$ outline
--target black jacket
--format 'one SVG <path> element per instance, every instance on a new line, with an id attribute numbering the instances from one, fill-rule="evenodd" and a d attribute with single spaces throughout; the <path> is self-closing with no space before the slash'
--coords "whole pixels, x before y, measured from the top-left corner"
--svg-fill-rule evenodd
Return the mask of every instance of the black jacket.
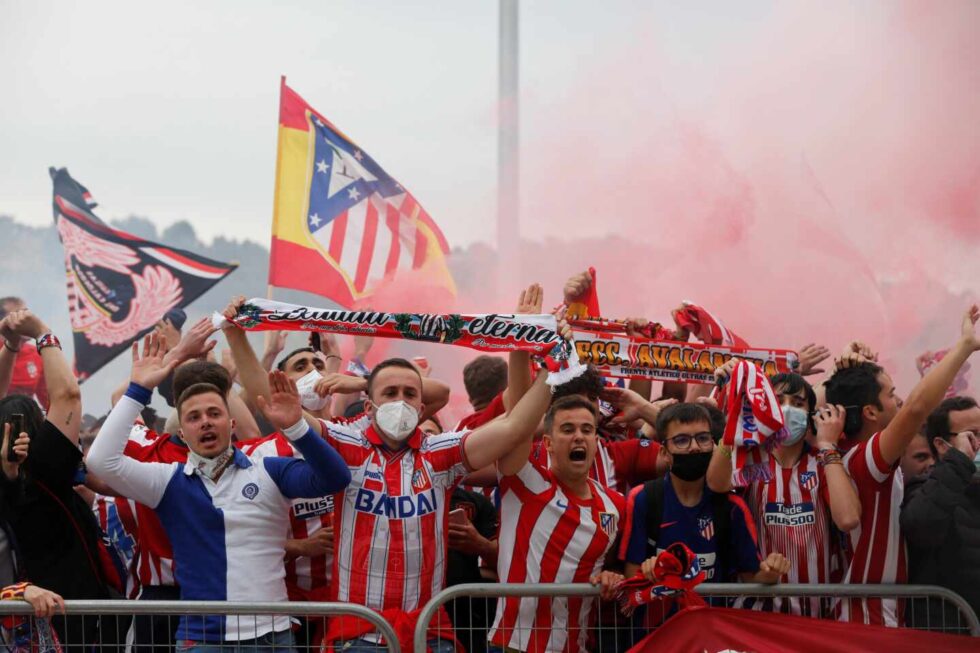
<path id="1" fill-rule="evenodd" d="M 901 514 L 901 527 L 909 548 L 909 582 L 915 584 L 934 584 L 948 588 L 964 597 L 976 612 L 980 613 L 980 477 L 972 460 L 956 449 L 951 449 L 938 462 L 928 478 L 909 482 Z M 931 601 L 927 609 L 922 604 L 910 606 L 909 614 L 914 626 L 924 626 L 926 618 L 934 627 L 945 617 L 948 624 L 955 619 L 955 610 L 945 605 L 945 616 L 939 601 Z"/>

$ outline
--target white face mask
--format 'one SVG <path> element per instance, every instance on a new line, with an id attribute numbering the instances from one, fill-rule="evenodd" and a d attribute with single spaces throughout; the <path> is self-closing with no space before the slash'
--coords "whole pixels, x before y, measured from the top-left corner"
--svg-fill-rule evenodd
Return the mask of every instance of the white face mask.
<path id="1" fill-rule="evenodd" d="M 302 407 L 311 411 L 317 411 L 321 410 L 326 406 L 330 399 L 329 395 L 321 397 L 315 391 L 315 386 L 323 377 L 318 371 L 314 369 L 296 381 L 297 389 L 300 395 L 300 399 Z"/>
<path id="2" fill-rule="evenodd" d="M 797 443 L 805 436 L 808 424 L 808 417 L 807 412 L 800 408 L 789 405 L 783 405 L 782 409 L 784 420 L 784 424 L 790 436 L 783 443 L 784 446 L 791 446 Z"/>
<path id="3" fill-rule="evenodd" d="M 379 405 L 376 410 L 375 418 L 380 429 L 393 440 L 400 442 L 404 441 L 414 433 L 419 421 L 419 415 L 417 409 L 400 400 Z"/>

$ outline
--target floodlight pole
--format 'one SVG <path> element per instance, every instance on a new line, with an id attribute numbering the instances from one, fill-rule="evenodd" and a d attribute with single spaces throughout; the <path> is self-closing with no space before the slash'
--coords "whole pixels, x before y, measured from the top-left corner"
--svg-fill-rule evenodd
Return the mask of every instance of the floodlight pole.
<path id="1" fill-rule="evenodd" d="M 499 92 L 498 161 L 497 241 L 498 271 L 498 290 L 505 296 L 516 295 L 521 278 L 519 199 L 519 116 L 518 107 L 519 89 L 519 55 L 518 0 L 499 0 Z"/>

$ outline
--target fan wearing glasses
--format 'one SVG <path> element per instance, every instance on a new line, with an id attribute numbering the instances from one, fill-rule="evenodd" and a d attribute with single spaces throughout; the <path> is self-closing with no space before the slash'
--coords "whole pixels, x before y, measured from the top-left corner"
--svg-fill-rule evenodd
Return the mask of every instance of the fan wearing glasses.
<path id="1" fill-rule="evenodd" d="M 706 485 L 705 477 L 715 444 L 710 431 L 710 416 L 703 405 L 690 403 L 682 403 L 667 407 L 657 416 L 656 431 L 662 435 L 670 471 L 665 477 L 634 488 L 629 497 L 627 511 L 630 516 L 619 553 L 626 563 L 625 571 L 627 578 L 642 570 L 652 569 L 654 559 L 671 544 L 681 541 L 697 554 L 707 582 L 746 582 L 775 583 L 789 570 L 789 562 L 782 554 L 774 552 L 764 559 L 760 555 L 751 513 L 743 500 L 734 494 L 713 492 Z"/>
<path id="2" fill-rule="evenodd" d="M 975 611 L 980 610 L 980 475 L 973 462 L 980 448 L 980 407 L 972 397 L 956 396 L 944 400 L 929 416 L 926 422 L 926 434 L 936 459 L 935 467 L 928 476 L 908 483 L 900 520 L 909 548 L 909 583 L 939 585 L 957 592 L 968 601 Z M 921 626 L 927 619 L 955 617 L 951 610 L 944 614 L 944 606 L 929 603 L 925 605 L 912 605 L 907 612 L 914 627 Z"/>

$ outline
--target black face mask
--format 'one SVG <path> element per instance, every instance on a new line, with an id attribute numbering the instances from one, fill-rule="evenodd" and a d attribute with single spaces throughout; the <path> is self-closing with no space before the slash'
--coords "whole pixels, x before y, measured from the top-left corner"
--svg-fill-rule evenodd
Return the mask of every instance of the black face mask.
<path id="1" fill-rule="evenodd" d="M 673 461 L 670 468 L 670 472 L 682 480 L 687 481 L 695 481 L 705 476 L 712 456 L 712 452 L 694 452 L 696 453 L 676 454 L 672 454 Z"/>

